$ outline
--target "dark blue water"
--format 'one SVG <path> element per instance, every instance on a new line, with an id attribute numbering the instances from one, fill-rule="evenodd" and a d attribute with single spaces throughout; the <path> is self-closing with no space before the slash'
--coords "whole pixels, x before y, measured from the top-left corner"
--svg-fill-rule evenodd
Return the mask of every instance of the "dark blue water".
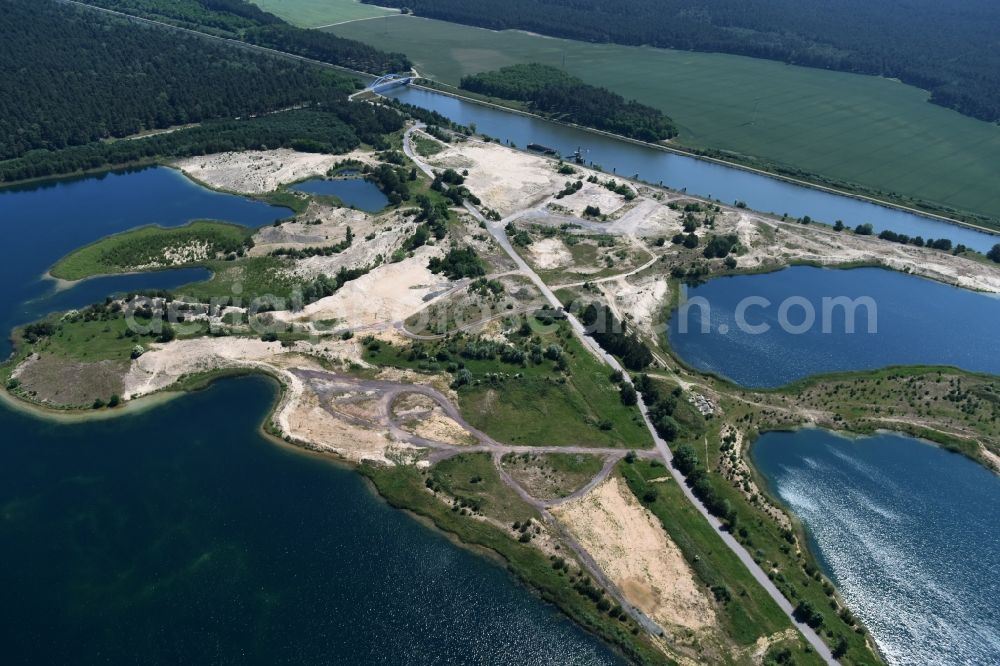
<path id="1" fill-rule="evenodd" d="M 587 151 L 586 160 L 626 177 L 637 176 L 644 181 L 716 199 L 728 204 L 743 200 L 754 210 L 798 217 L 808 215 L 817 220 L 832 223 L 839 219 L 852 228 L 863 223 L 871 223 L 877 232 L 886 229 L 926 238 L 946 238 L 984 252 L 1000 241 L 1000 236 L 843 196 L 789 183 L 747 171 L 627 142 L 419 89 L 401 87 L 385 92 L 386 96 L 438 112 L 456 122 L 465 125 L 475 124 L 478 132 L 524 147 L 530 143 L 539 143 L 554 148 L 564 155 L 571 155 L 579 146 Z"/>
<path id="2" fill-rule="evenodd" d="M 0 293 L 0 358 L 10 353 L 6 334 L 13 328 L 55 310 L 78 307 L 101 300 L 112 292 L 177 286 L 206 276 L 204 271 L 186 273 L 169 271 L 85 281 L 52 297 L 53 283 L 41 277 L 59 259 L 73 250 L 108 235 L 144 225 L 178 226 L 196 219 L 217 219 L 254 227 L 288 216 L 291 211 L 241 197 L 210 191 L 191 182 L 177 171 L 166 168 L 152 168 L 140 171 L 117 173 L 15 189 L 0 190 L 0 230 L 3 234 L 3 260 L 0 264 L 0 281 L 5 287 Z"/>
<path id="3" fill-rule="evenodd" d="M 948 665 L 984 665 L 1000 663 L 1000 491 L 1000 478 L 972 461 L 911 438 L 890 434 L 850 440 L 819 429 L 796 432 L 764 434 L 752 449 L 753 459 L 775 494 L 802 520 L 818 555 L 850 607 L 866 623 L 890 664 L 905 666 Z"/>
<path id="4" fill-rule="evenodd" d="M 880 368 L 891 365 L 952 365 L 969 370 L 1000 374 L 1000 356 L 995 345 L 1000 325 L 1000 298 L 964 290 L 906 274 L 875 268 L 840 270 L 793 266 L 779 272 L 718 278 L 686 291 L 690 305 L 686 316 L 678 309 L 668 322 L 668 341 L 680 358 L 697 369 L 717 373 L 741 385 L 753 387 L 776 387 L 807 376 L 823 373 Z M 853 334 L 849 332 L 845 307 L 832 307 L 824 317 L 823 298 L 869 299 L 874 308 L 857 307 Z M 802 298 L 815 315 L 815 323 L 802 333 L 797 332 L 807 324 L 807 308 L 795 301 Z M 743 319 L 746 326 L 738 325 L 737 316 L 741 302 L 747 304 Z M 869 312 L 874 312 L 875 333 L 870 332 Z M 771 305 L 758 305 L 747 298 L 764 299 Z M 788 303 L 787 317 L 781 318 L 781 304 Z M 767 332 L 755 333 L 756 326 L 768 326 Z M 708 322 L 708 333 L 703 333 L 702 322 Z M 707 311 L 697 303 L 708 303 Z"/>
<path id="5" fill-rule="evenodd" d="M 389 202 L 386 196 L 375 184 L 363 179 L 340 179 L 336 180 L 312 179 L 294 185 L 291 189 L 311 194 L 336 196 L 346 206 L 374 213 L 380 211 L 386 207 Z"/>
<path id="6" fill-rule="evenodd" d="M 79 664 L 608 664 L 621 663 L 607 648 L 514 582 L 500 566 L 464 550 L 376 498 L 358 474 L 264 440 L 257 427 L 274 398 L 275 386 L 262 378 L 227 381 L 140 414 L 99 422 L 61 426 L 0 409 L 0 637 L 4 665 Z"/>

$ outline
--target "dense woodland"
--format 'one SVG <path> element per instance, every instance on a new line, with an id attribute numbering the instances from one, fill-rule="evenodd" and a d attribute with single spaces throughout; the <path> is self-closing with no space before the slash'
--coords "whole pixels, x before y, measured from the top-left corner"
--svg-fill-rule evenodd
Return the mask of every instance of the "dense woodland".
<path id="1" fill-rule="evenodd" d="M 983 120 L 1000 120 L 1000 4 L 994 0 L 963 0 L 954 3 L 937 0 L 840 0 L 836 2 L 803 2 L 796 0 L 648 0 L 505 0 L 362 0 L 367 3 L 409 8 L 418 15 L 493 29 L 521 29 L 579 40 L 739 54 L 813 67 L 892 77 L 931 91 L 931 101 Z"/>
<path id="2" fill-rule="evenodd" d="M 156 158 L 189 156 L 239 150 L 289 148 L 305 152 L 342 153 L 357 147 L 363 141 L 375 145 L 384 144 L 383 134 L 401 130 L 404 118 L 391 110 L 370 105 L 345 104 L 327 109 L 315 108 L 288 111 L 240 120 L 210 121 L 198 126 L 140 139 L 93 143 L 57 151 L 34 151 L 22 157 L 0 162 L 0 182 L 12 182 L 150 161 Z"/>
<path id="3" fill-rule="evenodd" d="M 245 0 L 81 0 L 85 3 L 234 39 L 365 72 L 377 74 L 406 71 L 412 66 L 404 55 L 387 53 L 356 41 L 339 37 L 330 33 L 294 27 Z"/>
<path id="4" fill-rule="evenodd" d="M 141 160 L 157 154 L 175 155 L 264 146 L 295 145 L 303 149 L 339 151 L 354 147 L 361 141 L 378 145 L 383 133 L 400 129 L 399 113 L 366 105 L 347 104 L 346 94 L 354 88 L 354 82 L 329 70 L 189 36 L 43 0 L 0 0 L 5 19 L 0 25 L 0 73 L 4 93 L 0 96 L 0 161 L 0 179 L 7 181 Z M 140 140 L 104 141 L 161 127 L 218 121 L 207 126 Z M 258 115 L 304 105 L 326 112 L 285 113 L 253 119 Z"/>
<path id="5" fill-rule="evenodd" d="M 539 64 L 506 66 L 499 70 L 466 77 L 461 80 L 461 87 L 470 91 L 497 97 L 528 102 L 532 110 L 570 122 L 646 141 L 666 140 L 677 135 L 677 130 L 671 119 L 658 110 L 624 98 L 606 89 L 589 85 L 557 68 Z"/>

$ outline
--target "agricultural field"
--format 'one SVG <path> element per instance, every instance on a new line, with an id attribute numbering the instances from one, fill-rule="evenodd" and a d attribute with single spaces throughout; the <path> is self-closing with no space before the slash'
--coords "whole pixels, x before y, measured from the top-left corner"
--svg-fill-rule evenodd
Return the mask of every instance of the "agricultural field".
<path id="1" fill-rule="evenodd" d="M 679 143 L 693 148 L 726 150 L 877 190 L 925 200 L 947 207 L 1000 219 L 1000 194 L 993 185 L 1000 156 L 1000 128 L 925 102 L 928 93 L 892 80 L 798 67 L 738 56 L 576 42 L 512 31 L 498 32 L 408 16 L 396 16 L 383 21 L 364 21 L 329 29 L 339 35 L 408 54 L 421 74 L 455 86 L 462 76 L 523 62 L 538 62 L 562 67 L 585 81 L 664 110 L 680 128 Z"/>
<path id="2" fill-rule="evenodd" d="M 294 25 L 310 28 L 329 25 L 337 23 L 397 14 L 396 10 L 382 8 L 377 6 L 361 4 L 358 0 L 251 0 L 254 4 Z"/>

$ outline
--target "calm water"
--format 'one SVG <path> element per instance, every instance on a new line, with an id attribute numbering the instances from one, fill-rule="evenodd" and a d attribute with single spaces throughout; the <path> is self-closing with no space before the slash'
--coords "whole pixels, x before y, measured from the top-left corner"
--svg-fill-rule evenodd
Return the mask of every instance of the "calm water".
<path id="1" fill-rule="evenodd" d="M 274 386 L 262 378 L 227 381 L 143 413 L 109 421 L 70 425 L 50 424 L 0 408 L 0 549 L 4 559 L 0 571 L 0 633 L 4 664 L 581 664 L 620 664 L 607 648 L 519 585 L 500 567 L 461 548 L 374 497 L 358 474 L 263 440 L 257 427 L 274 396 Z"/>
<path id="2" fill-rule="evenodd" d="M 463 125 L 475 124 L 479 132 L 523 147 L 530 143 L 538 143 L 554 148 L 564 155 L 570 155 L 579 147 L 585 150 L 587 160 L 624 176 L 636 175 L 644 181 L 716 199 L 729 204 L 739 200 L 746 202 L 752 209 L 797 217 L 808 215 L 815 219 L 831 223 L 838 219 L 852 227 L 862 223 L 871 223 L 877 231 L 885 229 L 926 238 L 948 238 L 984 252 L 1000 241 L 998 236 L 806 187 L 799 186 L 750 172 L 663 151 L 460 100 L 449 96 L 412 88 L 397 88 L 383 94 L 418 106 L 436 111 Z"/>
<path id="3" fill-rule="evenodd" d="M 196 219 L 217 219 L 257 227 L 287 216 L 291 211 L 240 197 L 211 191 L 194 184 L 177 171 L 166 168 L 152 168 L 140 171 L 116 173 L 19 189 L 0 190 L 0 230 L 4 235 L 0 280 L 5 287 L 0 293 L 1 358 L 9 353 L 8 332 L 16 326 L 38 318 L 51 311 L 79 307 L 100 300 L 114 292 L 151 288 L 169 288 L 208 276 L 206 271 L 171 271 L 129 276 L 117 276 L 86 281 L 53 295 L 53 283 L 41 277 L 60 258 L 77 248 L 111 234 L 144 225 L 178 226 Z"/>
<path id="4" fill-rule="evenodd" d="M 770 433 L 761 437 L 751 450 L 755 463 L 777 496 L 800 517 L 824 565 L 856 615 L 863 619 L 891 664 L 910 666 L 943 665 L 983 665 L 1000 663 L 1000 483 L 1000 479 L 972 461 L 907 437 L 890 434 L 851 440 L 820 430 L 806 430 L 795 433 Z"/>
<path id="5" fill-rule="evenodd" d="M 693 304 L 687 312 L 688 332 L 681 332 L 684 319 L 679 310 L 670 318 L 668 335 L 671 346 L 684 361 L 698 369 L 717 373 L 747 387 L 776 387 L 813 374 L 919 364 L 952 365 L 971 370 L 1000 374 L 1000 355 L 996 350 L 996 335 L 1000 327 L 1000 299 L 905 274 L 877 268 L 838 270 L 799 266 L 772 273 L 717 278 L 687 291 L 688 299 L 704 298 L 711 308 L 707 312 Z M 856 309 L 854 334 L 848 334 L 844 308 L 833 308 L 831 317 L 823 317 L 823 297 L 872 298 L 876 333 L 869 333 L 868 308 Z M 751 306 L 745 310 L 744 321 L 751 326 L 766 325 L 771 329 L 762 335 L 743 331 L 737 324 L 737 309 L 747 296 L 767 299 L 769 306 Z M 806 307 L 793 304 L 787 312 L 788 331 L 781 326 L 781 304 L 790 298 L 805 298 L 815 314 L 815 324 L 802 334 L 793 332 L 806 321 Z M 708 321 L 709 333 L 703 333 L 702 321 Z M 823 321 L 829 324 L 829 332 L 824 332 Z"/>
<path id="6" fill-rule="evenodd" d="M 375 184 L 363 179 L 340 179 L 336 180 L 316 179 L 311 179 L 295 185 L 290 189 L 317 195 L 335 196 L 346 206 L 374 213 L 382 210 L 389 204 L 388 199 Z"/>

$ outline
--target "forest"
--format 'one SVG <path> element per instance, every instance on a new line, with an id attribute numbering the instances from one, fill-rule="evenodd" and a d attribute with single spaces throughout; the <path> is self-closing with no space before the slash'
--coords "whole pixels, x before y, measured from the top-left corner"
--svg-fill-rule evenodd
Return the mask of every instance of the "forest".
<path id="1" fill-rule="evenodd" d="M 411 65 L 405 55 L 387 53 L 353 40 L 338 37 L 330 33 L 298 28 L 244 0 L 83 0 L 85 3 L 212 34 L 227 37 L 356 70 L 376 74 L 407 71 Z"/>
<path id="2" fill-rule="evenodd" d="M 996 39 L 1000 19 L 1000 4 L 993 0 L 963 0 L 960 4 L 928 0 L 843 0 L 833 3 L 805 3 L 794 0 L 716 0 L 710 4 L 693 0 L 509 0 L 499 3 L 488 0 L 361 0 L 371 4 L 407 8 L 421 16 L 493 29 L 520 29 L 568 39 L 745 55 L 799 65 L 894 78 L 931 92 L 930 101 L 982 120 L 1000 121 L 1000 42 Z"/>
<path id="3" fill-rule="evenodd" d="M 356 87 L 352 80 L 324 69 L 165 30 L 43 0 L 0 0 L 6 20 L 0 23 L 0 69 L 4 94 L 0 96 L 0 160 L 31 157 L 0 165 L 5 180 L 36 170 L 38 175 L 66 172 L 67 161 L 92 167 L 131 161 L 159 145 L 170 154 L 205 150 L 209 147 L 284 144 L 297 139 L 340 150 L 355 146 L 360 139 L 376 144 L 381 133 L 398 129 L 399 119 L 395 112 L 346 103 L 346 94 Z M 86 145 L 156 129 L 215 120 L 230 120 L 213 126 L 218 135 L 195 131 L 137 141 Z M 249 123 L 232 121 L 280 110 L 306 106 L 330 108 L 330 126 L 315 122 L 321 115 L 287 114 L 277 119 Z M 43 152 L 81 146 L 69 155 L 54 155 Z"/>
<path id="4" fill-rule="evenodd" d="M 532 111 L 563 120 L 640 140 L 653 142 L 672 138 L 677 135 L 677 129 L 671 120 L 660 111 L 632 100 L 627 101 L 621 96 L 606 89 L 589 85 L 557 68 L 539 64 L 526 64 L 505 67 L 495 71 L 464 77 L 460 87 L 470 91 L 495 97 L 528 102 Z"/>
<path id="5" fill-rule="evenodd" d="M 256 149 L 290 148 L 305 152 L 342 153 L 357 147 L 362 141 L 374 145 L 384 144 L 383 134 L 401 130 L 404 117 L 384 107 L 345 104 L 339 107 L 299 109 L 239 120 L 210 121 L 197 126 L 141 139 L 91 143 L 56 151 L 37 150 L 15 159 L 0 161 L 0 182 L 12 182 L 153 161 L 157 159 Z"/>

